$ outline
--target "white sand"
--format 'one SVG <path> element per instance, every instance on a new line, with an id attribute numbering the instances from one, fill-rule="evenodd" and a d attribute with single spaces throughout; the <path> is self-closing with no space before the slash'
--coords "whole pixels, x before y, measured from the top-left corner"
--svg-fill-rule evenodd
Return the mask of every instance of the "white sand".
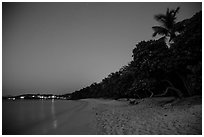
<path id="1" fill-rule="evenodd" d="M 172 100 L 172 98 L 158 98 L 146 99 L 138 104 L 136 105 L 129 105 L 127 101 L 95 100 L 84 100 L 93 103 L 89 103 L 93 106 L 96 116 L 97 122 L 97 134 L 109 135 L 112 134 L 118 135 L 116 134 L 122 135 L 126 134 L 131 135 L 133 134 L 138 135 L 150 135 L 154 134 L 159 135 L 161 134 L 166 135 L 168 134 L 173 135 L 181 134 L 179 135 L 196 134 L 202 134 L 202 101 L 201 97 L 193 97 L 184 99 L 172 105 L 171 106 L 168 102 Z"/>

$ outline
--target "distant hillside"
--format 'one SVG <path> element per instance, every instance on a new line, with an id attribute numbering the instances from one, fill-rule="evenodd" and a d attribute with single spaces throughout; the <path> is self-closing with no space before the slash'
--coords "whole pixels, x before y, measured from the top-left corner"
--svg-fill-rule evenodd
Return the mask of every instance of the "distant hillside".
<path id="1" fill-rule="evenodd" d="M 178 35 L 170 46 L 169 49 L 164 39 L 162 38 L 158 40 L 143 41 L 139 42 L 133 50 L 133 59 L 128 65 L 123 67 L 118 71 L 109 75 L 105 78 L 99 83 L 95 83 L 71 94 L 71 99 L 94 98 L 124 98 L 142 98 L 156 96 L 160 95 L 171 96 L 184 97 L 202 94 L 202 12 L 200 12 L 195 14 L 192 18 L 188 19 L 182 21 L 177 23 L 176 26 L 179 31 Z M 163 94 L 164 91 L 169 91 L 165 94 Z"/>

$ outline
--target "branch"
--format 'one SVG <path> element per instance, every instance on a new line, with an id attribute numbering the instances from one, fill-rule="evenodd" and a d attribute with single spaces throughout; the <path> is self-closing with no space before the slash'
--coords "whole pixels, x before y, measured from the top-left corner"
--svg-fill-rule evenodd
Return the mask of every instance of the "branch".
<path id="1" fill-rule="evenodd" d="M 156 97 L 161 96 L 163 96 L 167 94 L 170 89 L 174 91 L 176 91 L 174 92 L 178 95 L 175 97 L 182 98 L 183 98 L 183 93 L 178 89 L 174 87 L 167 87 L 165 91 L 161 94 L 155 95 Z"/>

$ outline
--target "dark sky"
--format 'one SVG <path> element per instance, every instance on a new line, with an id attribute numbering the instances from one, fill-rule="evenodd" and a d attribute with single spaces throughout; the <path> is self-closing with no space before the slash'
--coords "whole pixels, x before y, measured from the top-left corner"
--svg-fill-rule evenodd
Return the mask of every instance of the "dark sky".
<path id="1" fill-rule="evenodd" d="M 189 18 L 202 9 L 201 3 L 138 3 L 133 3 L 3 3 L 3 13 L 2 18 L 3 24 L 2 49 L 3 89 L 3 95 L 14 95 L 28 93 L 48 93 L 61 94 L 75 91 L 87 86 L 94 82 L 99 82 L 110 73 L 118 70 L 132 60 L 132 51 L 136 43 L 142 40 L 147 40 L 152 39 L 152 35 L 153 31 L 151 27 L 158 24 L 153 17 L 156 14 L 166 12 L 167 7 L 172 8 L 181 7 L 181 11 L 178 15 L 178 21 Z"/>

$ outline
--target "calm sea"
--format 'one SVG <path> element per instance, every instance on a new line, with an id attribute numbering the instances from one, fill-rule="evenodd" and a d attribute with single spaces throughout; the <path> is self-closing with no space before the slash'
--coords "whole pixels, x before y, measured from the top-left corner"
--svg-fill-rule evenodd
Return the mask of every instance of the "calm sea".
<path id="1" fill-rule="evenodd" d="M 78 102 L 67 100 L 17 100 L 13 101 L 7 100 L 3 100 L 2 105 L 2 133 L 3 135 L 8 134 L 54 134 L 54 131 L 59 129 L 63 127 L 63 123 L 65 123 L 69 122 L 69 120 L 68 116 L 70 111 L 78 106 L 80 106 L 80 103 Z M 65 132 L 67 131 L 63 131 L 61 132 Z"/>

